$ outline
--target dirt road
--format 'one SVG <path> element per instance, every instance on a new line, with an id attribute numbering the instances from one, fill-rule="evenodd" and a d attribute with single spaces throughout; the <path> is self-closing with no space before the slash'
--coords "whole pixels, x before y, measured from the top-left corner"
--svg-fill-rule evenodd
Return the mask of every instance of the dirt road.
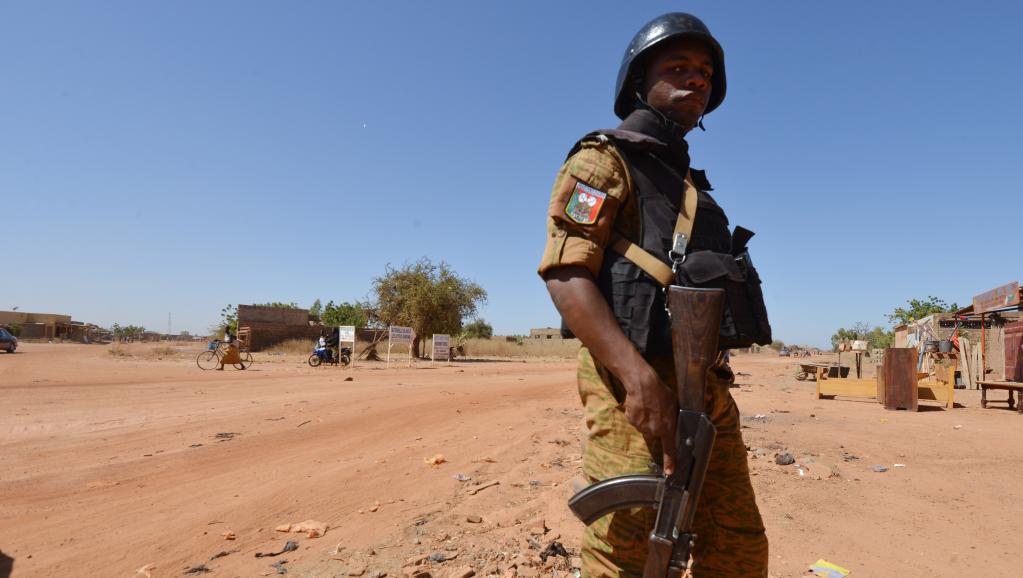
<path id="1" fill-rule="evenodd" d="M 520 577 L 570 572 L 581 529 L 564 506 L 579 468 L 581 420 L 571 362 L 459 362 L 449 366 L 383 369 L 383 364 L 363 364 L 353 370 L 304 366 L 300 360 L 264 356 L 248 371 L 201 372 L 193 362 L 195 350 L 161 353 L 139 345 L 112 356 L 104 346 L 24 344 L 16 355 L 0 355 L 0 548 L 16 576 L 134 576 L 141 567 L 154 576 L 178 576 L 202 564 L 217 576 L 275 576 L 281 567 L 298 576 L 401 575 L 405 565 L 431 570 L 433 576 L 506 573 L 514 564 Z M 793 380 L 789 361 L 769 356 L 747 356 L 734 359 L 741 385 L 733 390 L 743 412 L 754 483 L 772 542 L 772 577 L 804 576 L 807 565 L 821 557 L 854 570 L 852 576 L 1018 576 L 1019 524 L 1023 517 L 1023 417 L 1000 409 L 981 410 L 975 392 L 960 393 L 965 409 L 888 413 L 873 402 L 813 400 L 812 385 Z M 331 526 L 322 538 L 274 531 L 278 525 L 312 519 Z M 536 554 L 554 540 L 564 544 L 571 557 L 553 557 L 546 570 Z M 291 539 L 299 548 L 274 557 L 256 558 L 254 554 L 279 551 Z M 778 467 L 773 455 L 791 451 L 798 464 Z M 440 454 L 447 461 L 431 466 L 425 461 Z"/>

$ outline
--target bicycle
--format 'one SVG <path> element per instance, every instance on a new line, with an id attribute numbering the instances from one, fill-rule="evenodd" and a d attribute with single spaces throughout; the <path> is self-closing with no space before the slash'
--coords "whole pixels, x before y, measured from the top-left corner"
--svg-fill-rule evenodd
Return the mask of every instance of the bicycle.
<path id="1" fill-rule="evenodd" d="M 198 355 L 196 361 L 199 368 L 203 370 L 213 370 L 220 366 L 222 360 L 226 354 L 225 345 L 217 339 L 208 343 L 208 349 Z M 243 370 L 251 366 L 254 360 L 249 351 L 239 351 L 240 363 L 236 363 L 232 364 L 236 369 Z"/>

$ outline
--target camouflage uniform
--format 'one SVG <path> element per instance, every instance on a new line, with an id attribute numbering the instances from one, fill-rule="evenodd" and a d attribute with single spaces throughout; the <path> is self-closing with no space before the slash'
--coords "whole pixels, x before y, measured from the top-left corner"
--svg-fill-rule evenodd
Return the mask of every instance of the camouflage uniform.
<path id="1" fill-rule="evenodd" d="M 695 517 L 694 578 L 732 577 L 767 577 L 768 541 L 750 481 L 745 446 L 739 430 L 739 411 L 728 389 L 734 378 L 725 365 L 721 364 L 710 370 L 705 398 L 707 411 L 718 432 Z M 630 178 L 623 160 L 612 147 L 590 142 L 565 162 L 555 183 L 548 215 L 548 240 L 539 271 L 541 276 L 554 267 L 584 266 L 597 278 L 612 228 L 630 237 L 640 226 L 635 202 L 630 199 Z M 650 464 L 661 461 L 660 441 L 645 437 L 627 421 L 624 410 L 625 388 L 583 347 L 579 353 L 578 386 L 585 413 L 588 437 L 583 456 L 583 469 L 590 483 L 627 473 L 650 473 Z M 583 575 L 596 577 L 641 576 L 647 554 L 647 541 L 654 522 L 655 512 L 647 508 L 608 515 L 586 528 L 583 543 Z M 584 226 L 565 217 L 565 209 L 579 180 L 607 194 L 596 220 Z M 647 359 L 665 384 L 676 385 L 673 361 L 670 356 Z"/>
<path id="2" fill-rule="evenodd" d="M 726 366 L 721 365 L 708 371 L 708 386 L 704 394 L 707 411 L 718 432 L 695 518 L 696 545 L 693 552 L 695 577 L 767 577 L 768 546 L 764 528 L 750 481 L 745 445 L 740 434 L 738 409 L 728 389 L 734 378 Z M 661 461 L 660 442 L 643 435 L 626 420 L 623 405 L 617 400 L 625 398 L 621 383 L 594 360 L 585 347 L 579 353 L 578 386 L 584 408 L 588 437 L 583 458 L 584 473 L 590 483 L 626 473 L 650 473 L 650 464 Z M 651 509 L 638 509 L 606 516 L 587 528 L 583 537 L 583 576 L 641 576 L 647 554 L 647 541 L 654 522 L 655 512 Z M 671 358 L 654 359 L 652 365 L 664 383 L 675 385 L 674 364 Z"/>

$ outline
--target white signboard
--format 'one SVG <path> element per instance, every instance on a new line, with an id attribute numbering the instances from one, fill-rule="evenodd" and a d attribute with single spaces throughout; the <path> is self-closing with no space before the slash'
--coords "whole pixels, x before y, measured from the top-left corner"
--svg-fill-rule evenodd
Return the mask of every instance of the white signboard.
<path id="1" fill-rule="evenodd" d="M 338 347 L 342 343 L 350 342 L 352 344 L 350 358 L 351 359 L 350 363 L 352 367 L 354 367 L 355 359 L 356 339 L 355 326 L 339 326 L 339 340 Z"/>
<path id="2" fill-rule="evenodd" d="M 412 345 L 415 334 L 414 330 L 410 327 L 390 326 L 389 331 L 387 365 L 389 368 L 391 348 L 395 345 L 408 345 L 408 363 L 411 368 L 412 364 Z"/>
<path id="3" fill-rule="evenodd" d="M 447 361 L 450 361 L 449 355 L 450 353 L 450 336 L 445 334 L 434 334 L 432 339 L 433 347 L 432 355 L 431 356 L 433 361 L 436 361 L 442 358 Z"/>
<path id="4" fill-rule="evenodd" d="M 391 345 L 403 344 L 411 344 L 414 337 L 414 332 L 412 328 L 408 327 L 391 326 L 389 329 L 389 341 Z"/>

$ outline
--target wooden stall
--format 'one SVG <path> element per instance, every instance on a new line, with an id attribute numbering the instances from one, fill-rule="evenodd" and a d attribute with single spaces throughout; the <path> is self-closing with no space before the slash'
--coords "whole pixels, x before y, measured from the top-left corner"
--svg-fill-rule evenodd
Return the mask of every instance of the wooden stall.
<path id="1" fill-rule="evenodd" d="M 916 348 L 887 348 L 884 353 L 883 362 L 879 367 L 876 379 L 834 379 L 828 377 L 826 368 L 818 368 L 816 372 L 816 399 L 828 397 L 845 397 L 875 399 L 887 409 L 902 409 L 917 411 L 919 400 L 936 401 L 948 409 L 954 408 L 955 396 L 954 381 L 955 367 L 954 356 L 948 356 L 942 370 L 937 371 L 934 378 L 921 381 L 921 377 L 929 377 L 928 373 L 921 374 L 916 371 L 918 353 Z"/>

